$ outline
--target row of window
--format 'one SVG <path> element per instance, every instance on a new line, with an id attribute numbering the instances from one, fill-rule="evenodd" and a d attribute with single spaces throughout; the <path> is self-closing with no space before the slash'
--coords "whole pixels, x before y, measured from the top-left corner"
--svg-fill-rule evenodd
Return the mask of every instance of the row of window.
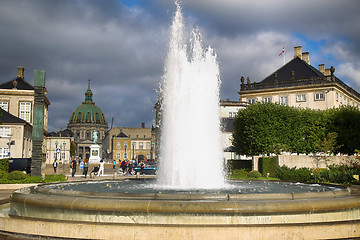
<path id="1" fill-rule="evenodd" d="M 20 112 L 19 117 L 24 120 L 28 122 L 30 122 L 31 118 L 31 102 L 20 102 Z M 8 112 L 8 110 L 9 102 L 5 101 L 0 101 L 0 107 L 4 110 Z"/>
<path id="2" fill-rule="evenodd" d="M 315 93 L 315 98 L 314 96 L 315 101 L 318 101 L 325 100 L 325 96 L 324 93 Z M 296 96 L 296 101 L 299 102 L 306 102 L 306 94 L 300 94 Z M 288 105 L 288 96 L 280 96 L 279 101 L 280 104 L 284 105 Z M 263 97 L 262 101 L 266 103 L 268 103 L 272 102 L 272 98 L 270 97 Z M 256 100 L 255 98 L 250 98 L 252 99 L 248 99 L 248 103 L 253 104 L 254 104 Z"/>
<path id="3" fill-rule="evenodd" d="M 135 142 L 132 143 L 132 148 L 135 149 L 144 149 L 144 142 L 138 142 L 137 147 Z M 146 149 L 151 149 L 151 143 L 149 142 L 145 142 L 146 146 L 145 150 Z M 117 142 L 116 145 L 116 149 L 121 149 L 121 142 Z M 128 149 L 128 142 L 124 142 L 123 147 L 123 149 Z"/>
<path id="4" fill-rule="evenodd" d="M 116 159 L 122 159 L 121 156 L 122 156 L 121 153 L 116 153 Z M 123 159 L 128 159 L 129 154 L 128 153 L 124 153 L 123 155 Z M 136 159 L 136 154 L 132 153 L 131 152 L 132 158 L 132 159 Z M 150 159 L 150 153 L 147 153 L 146 156 L 147 159 Z"/>
<path id="5" fill-rule="evenodd" d="M 9 127 L 0 127 L 0 137 L 6 137 L 4 138 L 9 137 L 11 136 L 11 128 Z"/>
<path id="6" fill-rule="evenodd" d="M 7 147 L 0 147 L 0 159 L 8 158 L 9 154 L 8 156 L 9 152 L 9 148 Z"/>

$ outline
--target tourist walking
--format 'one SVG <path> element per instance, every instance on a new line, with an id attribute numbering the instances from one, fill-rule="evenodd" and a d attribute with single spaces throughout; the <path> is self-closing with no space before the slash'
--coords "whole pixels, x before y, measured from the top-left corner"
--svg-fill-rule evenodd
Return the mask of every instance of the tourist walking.
<path id="1" fill-rule="evenodd" d="M 140 174 L 143 175 L 144 173 L 144 169 L 145 165 L 143 161 L 141 161 L 140 164 L 140 169 L 141 167 Z"/>
<path id="2" fill-rule="evenodd" d="M 88 159 L 86 157 L 84 160 L 84 169 L 83 173 L 85 176 L 86 179 L 87 177 L 87 175 L 89 167 Z"/>
<path id="3" fill-rule="evenodd" d="M 72 161 L 70 166 L 72 170 L 72 177 L 74 177 L 76 172 L 77 162 L 75 157 Z"/>
<path id="4" fill-rule="evenodd" d="M 102 160 L 100 160 L 99 173 L 98 175 L 101 176 L 105 175 L 104 174 L 104 161 Z"/>
<path id="5" fill-rule="evenodd" d="M 129 175 L 132 175 L 133 167 L 133 161 L 129 161 L 128 170 Z"/>
<path id="6" fill-rule="evenodd" d="M 115 171 L 116 165 L 116 160 L 114 158 L 113 163 L 113 168 Z"/>
<path id="7" fill-rule="evenodd" d="M 54 172 L 56 175 L 57 169 L 58 164 L 56 158 L 53 163 Z"/>

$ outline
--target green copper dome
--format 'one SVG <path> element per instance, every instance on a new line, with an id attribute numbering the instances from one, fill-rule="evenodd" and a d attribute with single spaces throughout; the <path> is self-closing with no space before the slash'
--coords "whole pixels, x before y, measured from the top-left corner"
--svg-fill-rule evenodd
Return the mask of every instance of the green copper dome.
<path id="1" fill-rule="evenodd" d="M 92 99 L 93 94 L 90 88 L 90 82 L 89 82 L 87 91 L 85 93 L 85 101 L 79 106 L 75 109 L 71 115 L 69 122 L 69 124 L 76 123 L 87 123 L 104 124 L 108 125 L 104 114 L 100 108 L 96 106 Z"/>

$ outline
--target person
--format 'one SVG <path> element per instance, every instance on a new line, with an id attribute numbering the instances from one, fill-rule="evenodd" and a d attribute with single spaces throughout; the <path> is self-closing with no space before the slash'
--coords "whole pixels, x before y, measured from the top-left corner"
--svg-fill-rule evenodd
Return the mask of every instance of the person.
<path id="1" fill-rule="evenodd" d="M 124 176 L 126 173 L 126 162 L 124 159 L 121 163 L 120 167 L 121 167 L 123 174 Z"/>
<path id="2" fill-rule="evenodd" d="M 113 168 L 115 171 L 116 164 L 116 160 L 114 158 L 113 163 Z"/>
<path id="3" fill-rule="evenodd" d="M 104 161 L 102 160 L 100 160 L 99 170 L 99 174 L 97 175 L 102 176 L 104 175 Z"/>
<path id="4" fill-rule="evenodd" d="M 84 169 L 83 173 L 85 176 L 86 179 L 87 177 L 87 175 L 89 167 L 88 159 L 86 157 L 84 160 Z"/>
<path id="5" fill-rule="evenodd" d="M 143 175 L 144 173 L 144 169 L 145 165 L 143 161 L 141 161 L 140 163 L 141 171 L 140 169 L 140 174 Z"/>
<path id="6" fill-rule="evenodd" d="M 53 163 L 54 172 L 56 175 L 57 170 L 57 166 L 58 166 L 56 158 Z"/>
<path id="7" fill-rule="evenodd" d="M 128 171 L 129 175 L 132 175 L 133 167 L 133 161 L 129 161 L 128 167 Z"/>
<path id="8" fill-rule="evenodd" d="M 70 168 L 71 166 L 72 169 L 72 177 L 74 177 L 76 172 L 76 168 L 77 164 L 76 157 L 72 160 Z"/>

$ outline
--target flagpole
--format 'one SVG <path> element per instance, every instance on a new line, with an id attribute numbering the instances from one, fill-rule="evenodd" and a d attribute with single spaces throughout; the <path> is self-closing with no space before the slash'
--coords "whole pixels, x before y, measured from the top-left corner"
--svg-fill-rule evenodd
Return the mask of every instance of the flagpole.
<path id="1" fill-rule="evenodd" d="M 285 47 L 284 49 L 284 58 L 283 56 L 284 66 L 285 64 L 285 60 L 286 62 L 285 57 L 286 52 L 285 51 Z"/>

